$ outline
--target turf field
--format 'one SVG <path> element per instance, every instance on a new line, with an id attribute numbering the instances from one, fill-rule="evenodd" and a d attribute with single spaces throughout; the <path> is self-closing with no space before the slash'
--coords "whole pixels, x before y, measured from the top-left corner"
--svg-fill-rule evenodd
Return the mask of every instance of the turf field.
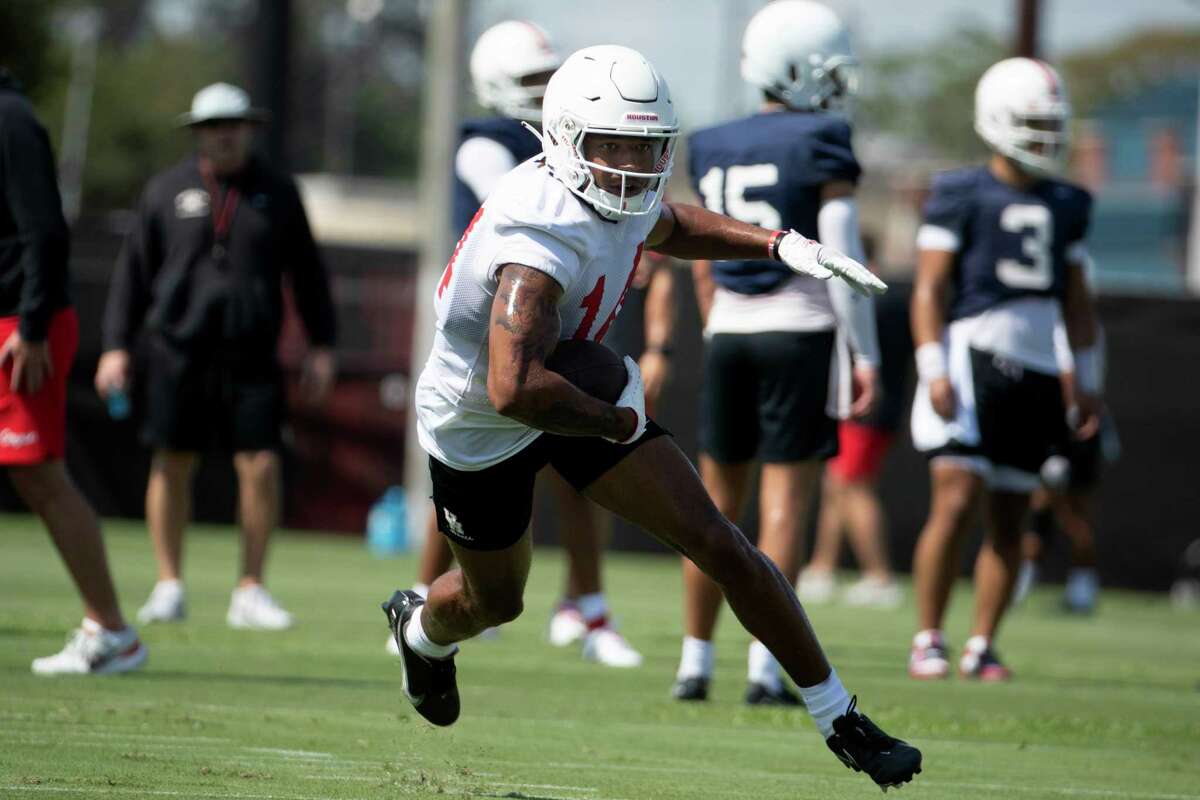
<path id="1" fill-rule="evenodd" d="M 0 516 L 0 796 L 7 798 L 180 797 L 280 800 L 404 797 L 503 797 L 554 800 L 641 800 L 647 798 L 842 798 L 879 796 L 871 783 L 835 762 L 804 713 L 742 708 L 746 635 L 727 617 L 720 633 L 715 700 L 701 707 L 680 705 L 666 697 L 678 654 L 679 578 L 674 561 L 659 557 L 613 557 L 608 575 L 620 624 L 648 659 L 641 669 L 619 672 L 583 663 L 576 652 L 552 649 L 541 639 L 562 571 L 557 551 L 538 552 L 523 617 L 496 640 L 466 644 L 458 660 L 464 717 L 448 731 L 427 726 L 401 699 L 398 670 L 384 653 L 385 623 L 378 602 L 414 571 L 411 560 L 373 561 L 356 540 L 305 535 L 279 536 L 272 559 L 271 588 L 301 624 L 282 635 L 231 631 L 223 624 L 238 544 L 229 529 L 197 528 L 187 541 L 190 618 L 185 624 L 143 630 L 152 655 L 145 672 L 90 680 L 34 678 L 28 661 L 56 650 L 79 614 L 75 597 L 46 536 L 26 516 Z M 1200 799 L 1200 616 L 1173 611 L 1162 598 L 1109 592 L 1095 620 L 1068 620 L 1054 612 L 1055 595 L 1046 589 L 1013 617 L 1003 650 L 1019 678 L 1012 685 L 915 684 L 902 671 L 913 613 L 817 608 L 812 616 L 842 677 L 877 723 L 923 747 L 926 770 L 900 797 Z M 108 524 L 108 542 L 127 612 L 135 611 L 155 577 L 151 555 L 140 524 Z M 962 594 L 949 632 L 960 644 L 967 624 Z"/>

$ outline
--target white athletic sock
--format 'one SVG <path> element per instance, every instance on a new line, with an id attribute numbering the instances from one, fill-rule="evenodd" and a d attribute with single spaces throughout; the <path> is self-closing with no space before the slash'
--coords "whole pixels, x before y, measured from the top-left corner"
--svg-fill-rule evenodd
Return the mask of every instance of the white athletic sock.
<path id="1" fill-rule="evenodd" d="M 421 605 L 412 616 L 404 629 L 403 635 L 407 644 L 420 655 L 433 659 L 443 659 L 455 654 L 458 648 L 456 644 L 444 645 L 438 644 L 429 639 L 423 627 L 422 618 L 425 607 Z"/>
<path id="2" fill-rule="evenodd" d="M 781 687 L 781 681 L 779 671 L 779 664 L 767 648 L 760 642 L 756 640 L 749 645 L 748 660 L 748 682 L 764 685 L 771 693 L 778 693 Z"/>
<path id="3" fill-rule="evenodd" d="M 714 660 L 714 646 L 712 642 L 703 640 L 689 636 L 685 636 L 683 641 L 681 659 L 677 673 L 677 679 L 682 680 L 694 677 L 701 677 L 708 678 L 712 676 Z"/>
<path id="4" fill-rule="evenodd" d="M 591 627 L 593 623 L 599 622 L 608 616 L 608 608 L 605 596 L 602 592 L 597 592 L 578 596 L 575 601 L 576 606 L 586 623 Z"/>
<path id="5" fill-rule="evenodd" d="M 968 653 L 979 655 L 983 653 L 988 649 L 990 642 L 989 638 L 985 636 L 977 634 L 969 637 L 964 646 L 964 650 Z"/>
<path id="6" fill-rule="evenodd" d="M 415 583 L 412 587 L 412 591 L 419 595 L 423 599 L 428 599 L 429 585 L 424 583 Z"/>
<path id="7" fill-rule="evenodd" d="M 834 734 L 833 721 L 844 714 L 850 703 L 850 697 L 832 667 L 829 676 L 822 682 L 814 686 L 806 687 L 799 687 L 799 691 L 809 712 L 817 726 L 823 738 L 827 739 Z"/>

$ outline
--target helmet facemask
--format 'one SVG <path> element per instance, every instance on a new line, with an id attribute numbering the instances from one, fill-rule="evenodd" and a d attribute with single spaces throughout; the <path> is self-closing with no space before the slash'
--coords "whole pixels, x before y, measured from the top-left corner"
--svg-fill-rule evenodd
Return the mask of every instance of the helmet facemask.
<path id="1" fill-rule="evenodd" d="M 1068 151 L 1069 135 L 1067 128 L 1069 112 L 1065 105 L 1040 111 L 1023 113 L 1009 112 L 998 112 L 1005 119 L 982 121 L 978 127 L 980 135 L 998 152 L 1016 162 L 1033 175 L 1040 177 L 1055 176 L 1063 171 Z"/>
<path id="2" fill-rule="evenodd" d="M 629 126 L 613 129 L 590 126 L 573 116 L 565 115 L 546 128 L 543 134 L 543 145 L 548 157 L 547 162 L 553 174 L 575 194 L 590 204 L 603 216 L 610 219 L 651 214 L 657 209 L 673 167 L 674 149 L 672 140 L 678 135 L 678 131 Z M 585 159 L 584 141 L 588 135 L 602 135 L 627 138 L 646 138 L 654 141 L 654 165 L 650 173 L 619 169 Z M 620 177 L 619 187 L 612 186 L 613 191 L 604 188 L 596 178 L 596 172 Z"/>

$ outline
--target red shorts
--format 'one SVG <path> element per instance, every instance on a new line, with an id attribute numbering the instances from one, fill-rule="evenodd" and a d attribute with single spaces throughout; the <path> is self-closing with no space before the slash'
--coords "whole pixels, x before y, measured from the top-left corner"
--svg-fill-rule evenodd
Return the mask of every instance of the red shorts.
<path id="1" fill-rule="evenodd" d="M 79 331 L 78 317 L 73 307 L 57 311 L 51 321 L 47 337 L 53 366 L 53 375 L 47 377 L 36 394 L 11 391 L 12 359 L 0 367 L 0 465 L 26 465 L 61 459 L 65 453 L 66 395 L 70 370 L 78 347 Z M 0 317 L 0 345 L 18 329 L 19 317 Z"/>
<path id="2" fill-rule="evenodd" d="M 840 421 L 838 428 L 839 450 L 838 455 L 827 462 L 827 468 L 832 475 L 845 483 L 870 481 L 878 476 L 883 459 L 895 436 L 893 432 L 849 421 Z"/>

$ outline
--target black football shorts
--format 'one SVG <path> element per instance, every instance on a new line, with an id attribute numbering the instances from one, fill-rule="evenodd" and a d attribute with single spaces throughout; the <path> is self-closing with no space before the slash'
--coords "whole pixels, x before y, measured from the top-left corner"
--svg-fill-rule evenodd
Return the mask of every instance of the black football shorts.
<path id="1" fill-rule="evenodd" d="M 702 398 L 701 449 L 718 463 L 738 463 L 755 460 L 767 463 L 783 463 L 831 458 L 838 453 L 837 421 L 826 413 L 835 335 L 832 331 L 814 332 L 767 332 L 744 334 L 715 333 L 706 344 Z"/>
<path id="2" fill-rule="evenodd" d="M 430 456 L 429 462 L 438 529 L 459 546 L 473 550 L 500 550 L 510 547 L 522 537 L 531 520 L 535 477 L 543 467 L 550 465 L 579 492 L 583 490 L 644 443 L 669 433 L 651 419 L 644 433 L 639 439 L 627 445 L 616 444 L 597 437 L 573 437 L 544 433 L 518 453 L 495 465 L 476 471 L 455 470 Z"/>
<path id="3" fill-rule="evenodd" d="M 144 419 L 141 439 L 152 448 L 200 453 L 213 447 L 228 453 L 279 449 L 284 415 L 284 392 L 282 372 L 277 362 L 269 357 L 246 360 L 223 358 L 199 350 L 187 351 L 152 340 L 142 354 L 139 377 L 143 385 Z"/>

